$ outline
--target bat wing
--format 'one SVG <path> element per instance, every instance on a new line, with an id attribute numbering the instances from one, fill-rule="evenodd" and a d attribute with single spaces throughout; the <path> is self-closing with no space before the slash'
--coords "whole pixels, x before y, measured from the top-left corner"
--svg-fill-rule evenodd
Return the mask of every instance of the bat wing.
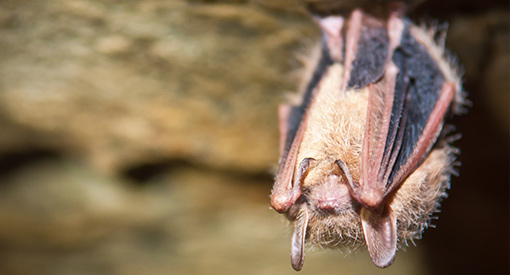
<path id="1" fill-rule="evenodd" d="M 432 56 L 429 52 L 429 45 L 416 39 L 412 34 L 410 21 L 400 18 L 397 12 L 386 22 L 367 16 L 360 11 L 354 11 L 349 19 L 344 42 L 343 33 L 344 18 L 340 17 L 331 17 L 319 20 L 323 31 L 323 46 L 321 58 L 309 84 L 305 91 L 302 103 L 296 106 L 281 105 L 279 111 L 280 121 L 280 165 L 271 197 L 271 205 L 278 212 L 287 212 L 301 194 L 300 179 L 310 164 L 310 159 L 304 159 L 296 169 L 298 150 L 304 134 L 309 110 L 321 80 L 327 69 L 334 62 L 344 62 L 343 90 L 369 87 L 369 94 L 365 135 L 363 141 L 361 164 L 361 173 L 359 182 L 353 182 L 347 167 L 342 161 L 337 161 L 338 166 L 346 175 L 349 180 L 352 197 L 362 205 L 360 214 L 366 243 L 373 262 L 380 267 L 389 266 L 393 261 L 397 247 L 397 219 L 387 200 L 428 155 L 442 128 L 444 117 L 456 94 L 456 86 L 439 63 L 437 55 Z M 292 259 L 294 269 L 300 269 L 303 258 L 303 234 L 306 224 L 301 224 L 296 230 L 299 234 L 294 237 Z"/>
<path id="2" fill-rule="evenodd" d="M 418 42 L 411 34 L 409 21 L 398 18 L 391 18 L 388 24 L 391 58 L 387 63 L 383 78 L 375 84 L 369 84 L 369 99 L 367 113 L 366 131 L 363 143 L 361 173 L 360 183 L 353 185 L 355 199 L 363 205 L 362 222 L 367 246 L 374 264 L 380 267 L 386 267 L 392 263 L 396 252 L 396 220 L 389 205 L 385 201 L 421 163 L 427 156 L 442 128 L 444 117 L 455 95 L 455 85 L 447 81 L 436 60 L 430 55 L 426 46 Z"/>
<path id="3" fill-rule="evenodd" d="M 378 80 L 383 76 L 386 62 L 388 58 L 388 35 L 385 25 L 379 20 L 364 14 L 359 9 L 352 13 L 347 30 L 345 47 L 343 35 L 344 18 L 340 16 L 332 16 L 324 18 L 316 18 L 323 31 L 322 55 L 306 89 L 301 104 L 297 106 L 293 106 L 285 104 L 281 105 L 279 109 L 280 139 L 280 165 L 271 197 L 272 207 L 279 212 L 286 212 L 295 202 L 301 194 L 299 186 L 299 178 L 294 180 L 298 151 L 305 129 L 309 110 L 317 89 L 328 67 L 335 62 L 343 62 L 345 68 L 343 77 L 344 81 L 343 86 L 344 90 L 360 88 Z M 299 175 L 305 172 L 308 165 L 309 160 L 304 160 L 299 166 Z M 350 72 L 354 70 L 355 74 Z"/>
<path id="4" fill-rule="evenodd" d="M 301 104 L 296 106 L 285 104 L 280 105 L 279 109 L 280 143 L 280 162 L 271 197 L 271 205 L 277 212 L 284 213 L 294 204 L 301 194 L 299 183 L 301 179 L 294 179 L 295 168 L 297 160 L 298 150 L 302 140 L 306 125 L 309 109 L 320 81 L 326 70 L 333 62 L 327 47 L 323 45 L 321 57 L 312 76 L 311 80 L 306 88 Z M 300 165 L 298 169 L 302 176 L 308 167 L 310 159 L 305 159 Z"/>
<path id="5" fill-rule="evenodd" d="M 359 189 L 355 192 L 360 203 L 368 207 L 378 207 L 388 195 L 397 189 L 402 183 L 419 165 L 425 159 L 436 140 L 442 128 L 444 117 L 455 95 L 455 83 L 448 82 L 437 63 L 429 54 L 426 46 L 416 41 L 409 30 L 410 22 L 402 20 L 402 31 L 398 45 L 392 53 L 392 58 L 387 64 L 384 77 L 376 84 L 371 84 L 368 105 L 366 131 L 363 144 L 362 163 L 362 174 Z"/>

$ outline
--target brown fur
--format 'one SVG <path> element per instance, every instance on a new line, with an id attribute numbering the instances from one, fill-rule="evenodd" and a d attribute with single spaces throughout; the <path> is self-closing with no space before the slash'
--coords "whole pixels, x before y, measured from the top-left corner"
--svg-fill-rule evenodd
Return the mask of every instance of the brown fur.
<path id="1" fill-rule="evenodd" d="M 363 231 L 359 212 L 361 207 L 348 196 L 343 196 L 348 183 L 334 161 L 339 159 L 346 163 L 355 182 L 359 182 L 360 174 L 362 145 L 365 132 L 368 97 L 368 89 L 344 91 L 341 86 L 344 69 L 341 64 L 334 64 L 329 68 L 320 84 L 318 92 L 311 106 L 307 125 L 297 158 L 296 167 L 306 158 L 315 159 L 301 183 L 304 196 L 308 201 L 316 200 L 317 194 L 337 180 L 339 185 L 338 192 L 343 211 L 333 213 L 324 213 L 314 207 L 313 203 L 303 204 L 309 211 L 309 221 L 306 239 L 314 244 L 327 247 L 342 246 L 353 248 L 364 245 Z M 423 230 L 429 226 L 432 215 L 436 212 L 440 202 L 446 195 L 445 191 L 448 187 L 455 150 L 446 143 L 439 147 L 435 147 L 421 165 L 407 178 L 391 200 L 390 205 L 397 217 L 398 238 L 400 242 L 420 238 Z M 413 26 L 413 34 L 432 51 L 432 56 L 436 59 L 443 56 L 442 46 L 436 45 L 426 31 Z M 447 61 L 441 60 L 440 65 L 448 80 L 456 83 L 459 92 L 455 100 L 459 104 L 463 103 L 459 78 L 456 72 Z M 290 214 L 291 219 L 298 218 Z"/>

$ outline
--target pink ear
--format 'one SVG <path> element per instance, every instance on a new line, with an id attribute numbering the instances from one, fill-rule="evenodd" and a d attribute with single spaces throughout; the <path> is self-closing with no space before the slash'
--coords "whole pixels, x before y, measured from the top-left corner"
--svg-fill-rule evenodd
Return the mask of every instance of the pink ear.
<path id="1" fill-rule="evenodd" d="M 376 211 L 365 208 L 362 208 L 361 213 L 362 223 L 366 244 L 373 263 L 377 266 L 381 268 L 387 267 L 393 263 L 395 257 L 397 240 L 396 227 L 396 218 L 391 208 L 387 204 L 381 213 L 377 213 Z"/>
<path id="2" fill-rule="evenodd" d="M 301 270 L 304 263 L 305 253 L 304 255 L 306 232 L 309 218 L 308 211 L 306 207 L 302 207 L 302 210 L 298 217 L 294 223 L 295 229 L 294 227 L 294 232 L 292 237 L 291 256 L 291 264 L 294 270 L 299 271 Z"/>

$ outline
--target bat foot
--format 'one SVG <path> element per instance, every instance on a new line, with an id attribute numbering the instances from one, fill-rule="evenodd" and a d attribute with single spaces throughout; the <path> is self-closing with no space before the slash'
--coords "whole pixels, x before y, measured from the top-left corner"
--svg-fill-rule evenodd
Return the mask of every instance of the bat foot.
<path id="1" fill-rule="evenodd" d="M 288 211 L 289 209 L 293 204 L 295 200 L 296 199 L 293 199 L 294 196 L 290 194 L 273 194 L 271 197 L 271 205 L 273 209 L 279 213 L 284 213 Z"/>
<path id="2" fill-rule="evenodd" d="M 374 209 L 379 207 L 382 203 L 384 197 L 381 191 L 374 189 L 366 189 L 361 192 L 360 193 L 359 198 L 359 202 L 368 208 Z"/>

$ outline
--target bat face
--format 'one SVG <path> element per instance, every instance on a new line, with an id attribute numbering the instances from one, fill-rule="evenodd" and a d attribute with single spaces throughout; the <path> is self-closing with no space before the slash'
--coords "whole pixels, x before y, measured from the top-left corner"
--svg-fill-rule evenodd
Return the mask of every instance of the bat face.
<path id="1" fill-rule="evenodd" d="M 319 19 L 324 35 L 320 56 L 303 96 L 302 104 L 294 106 L 284 104 L 280 106 L 281 160 L 271 198 L 271 204 L 275 210 L 286 215 L 294 224 L 291 259 L 293 269 L 301 270 L 304 260 L 304 250 L 306 241 L 324 247 L 341 247 L 354 248 L 366 245 L 373 262 L 377 267 L 386 267 L 392 264 L 398 243 L 419 238 L 444 197 L 452 171 L 451 167 L 457 151 L 446 142 L 438 137 L 441 132 L 445 115 L 448 111 L 456 112 L 464 99 L 459 78 L 443 56 L 443 48 L 432 39 L 434 32 L 416 27 L 398 14 L 393 14 L 386 20 L 373 18 L 359 11 L 354 11 L 348 21 L 339 16 Z"/>

